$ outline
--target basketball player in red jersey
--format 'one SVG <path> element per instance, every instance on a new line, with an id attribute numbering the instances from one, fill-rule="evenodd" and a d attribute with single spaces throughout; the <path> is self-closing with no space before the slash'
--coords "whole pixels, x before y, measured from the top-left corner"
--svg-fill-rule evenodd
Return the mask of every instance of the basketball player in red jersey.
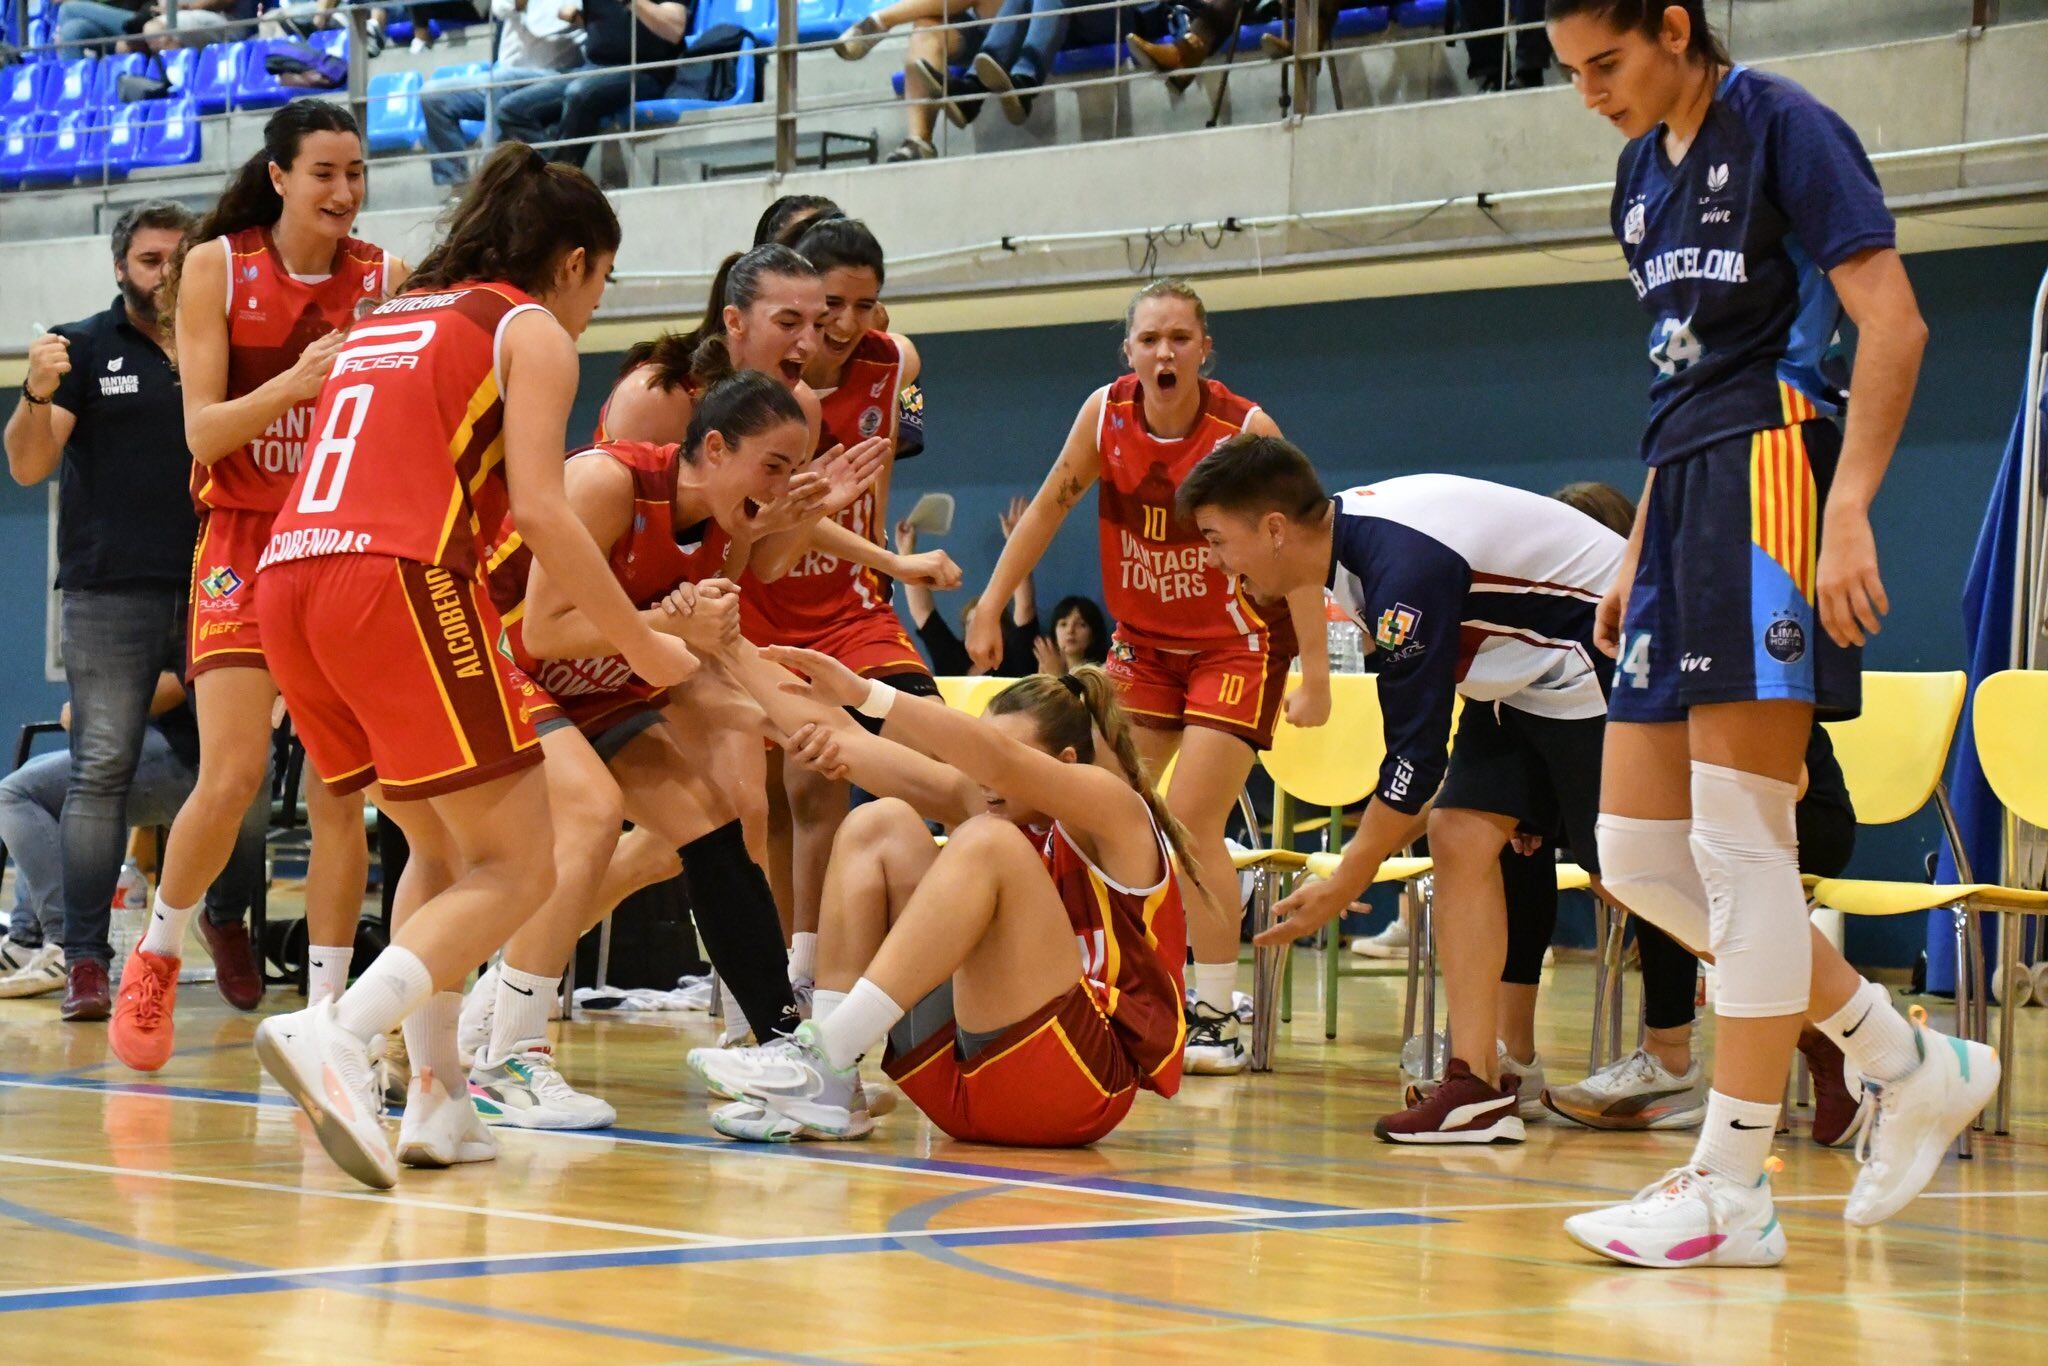
<path id="1" fill-rule="evenodd" d="M 1299 726 L 1321 725 L 1329 710 L 1325 615 L 1319 590 L 1305 590 L 1282 603 L 1258 604 L 1215 565 L 1194 526 L 1179 519 L 1173 500 L 1179 482 L 1201 457 L 1240 431 L 1275 436 L 1279 429 L 1261 408 L 1201 374 L 1214 353 L 1202 302 L 1189 285 L 1164 279 L 1141 289 L 1127 309 L 1125 355 L 1133 371 L 1088 398 L 1054 467 L 1014 531 L 980 600 L 966 643 L 977 666 L 992 669 L 1001 657 L 1000 611 L 1024 576 L 1035 568 L 1068 512 L 1097 481 L 1103 582 L 1109 612 L 1117 621 L 1108 668 L 1124 707 L 1138 723 L 1138 750 L 1156 775 L 1179 753 L 1167 805 L 1187 827 L 1203 870 L 1191 920 L 1196 998 L 1189 1023 L 1187 1069 L 1190 1073 L 1235 1074 L 1247 1065 L 1233 1010 L 1241 901 L 1224 831 L 1259 749 L 1269 748 L 1298 641 L 1303 664 L 1302 686 L 1285 702 L 1289 721 Z"/>
<path id="2" fill-rule="evenodd" d="M 175 323 L 194 496 L 202 511 L 190 601 L 188 667 L 202 736 L 201 774 L 173 826 L 148 932 L 129 956 L 108 1034 L 112 1050 L 130 1068 L 157 1071 L 173 1051 L 176 986 L 185 931 L 209 884 L 226 864 L 243 817 L 268 775 L 275 696 L 252 597 L 256 562 L 302 457 L 308 419 L 341 337 L 360 305 L 378 303 L 403 278 L 405 266 L 348 234 L 365 195 L 364 151 L 354 120 L 343 106 L 304 100 L 279 109 L 266 124 L 264 149 L 247 162 L 180 251 L 165 292 Z M 328 966 L 312 975 L 311 992 L 331 996 L 344 985 L 368 869 L 361 798 L 307 789 L 312 852 L 305 892 L 311 960 Z"/>
<path id="3" fill-rule="evenodd" d="M 834 850 L 820 931 L 818 983 L 812 1017 L 788 1038 L 755 1049 L 693 1049 L 690 1064 L 730 1104 L 713 1114 L 719 1132 L 746 1139 L 859 1138 L 873 1127 L 857 1069 L 861 1055 L 888 1039 L 887 1073 L 952 1138 L 1017 1146 L 1078 1146 L 1096 1141 L 1123 1120 L 1140 1088 L 1171 1097 L 1179 1087 L 1184 1037 L 1182 979 L 1186 930 L 1175 860 L 1190 866 L 1184 832 L 1152 788 L 1110 679 L 1091 665 L 1059 678 L 1040 674 L 1012 684 L 976 719 L 856 673 L 821 652 L 771 647 L 766 658 L 804 673 L 815 729 L 832 733 L 820 762 L 843 766 L 866 788 L 889 795 L 848 815 Z M 757 664 L 743 670 L 766 709 L 806 747 L 811 736 L 780 706 L 792 685 Z M 855 707 L 882 726 L 878 739 L 816 704 Z M 954 826 L 942 851 L 928 835 L 926 815 Z"/>
<path id="4" fill-rule="evenodd" d="M 538 721 L 557 843 L 556 890 L 506 945 L 502 963 L 482 976 L 463 1007 L 460 1042 L 474 1053 L 470 1091 L 486 1121 L 538 1128 L 601 1128 L 616 1117 L 609 1104 L 575 1091 L 557 1069 L 547 1040 L 548 1006 L 577 940 L 635 887 L 683 872 L 712 961 L 758 1038 L 785 1032 L 796 1023 L 780 928 L 768 882 L 746 848 L 728 772 L 716 760 L 727 731 L 738 731 L 759 756 L 764 722 L 759 710 L 735 685 L 705 687 L 719 671 L 713 662 L 673 693 L 642 680 L 516 539 L 487 556 L 513 659 L 558 704 L 561 712 Z M 568 499 L 629 597 L 657 627 L 678 614 L 685 643 L 710 649 L 739 634 L 736 587 L 722 577 L 732 542 L 726 525 L 745 525 L 748 504 L 792 506 L 811 519 L 856 498 L 880 463 L 874 447 L 864 469 L 842 456 L 823 469 L 805 469 L 812 443 L 805 412 L 786 385 L 752 370 L 721 380 L 702 393 L 683 446 L 609 441 L 573 454 L 564 473 Z M 640 836 L 637 857 L 615 858 L 621 820 L 631 820 Z"/>
<path id="5" fill-rule="evenodd" d="M 616 217 L 588 178 L 514 142 L 491 154 L 404 294 L 362 319 L 337 354 L 311 428 L 315 441 L 275 523 L 259 575 L 271 664 L 322 782 L 342 793 L 379 783 L 381 808 L 400 822 L 413 849 L 394 916 L 394 942 L 341 997 L 265 1021 L 255 1040 L 262 1063 L 306 1111 L 330 1157 L 363 1183 L 388 1188 L 397 1179 L 369 1047 L 402 1020 L 413 1071 L 398 1155 L 409 1164 L 435 1166 L 490 1157 L 493 1144 L 470 1102 L 455 1042 L 460 983 L 549 895 L 555 874 L 547 794 L 531 715 L 542 698 L 497 649 L 502 627 L 481 586 L 479 501 L 503 496 L 531 552 L 643 680 L 664 687 L 690 676 L 698 662 L 680 638 L 656 632 L 628 600 L 564 497 L 561 452 L 578 369 L 574 343 L 599 301 L 620 238 Z"/>

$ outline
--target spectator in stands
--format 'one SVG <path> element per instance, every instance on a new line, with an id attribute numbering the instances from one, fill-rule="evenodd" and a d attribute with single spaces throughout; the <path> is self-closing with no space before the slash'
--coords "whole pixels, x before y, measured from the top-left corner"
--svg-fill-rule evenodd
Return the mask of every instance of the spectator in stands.
<path id="1" fill-rule="evenodd" d="M 154 51 L 164 51 L 174 47 L 200 47 L 223 41 L 234 41 L 253 35 L 253 28 L 227 28 L 231 20 L 254 19 L 256 12 L 255 0 L 178 0 L 175 16 L 167 18 L 162 0 L 152 0 L 146 11 L 149 15 L 141 30 L 147 46 Z"/>
<path id="2" fill-rule="evenodd" d="M 1512 0 L 1512 23 L 1530 25 L 1514 34 L 1514 52 L 1511 75 L 1505 71 L 1503 35 L 1492 33 L 1466 38 L 1467 74 L 1482 91 L 1501 91 L 1505 77 L 1513 88 L 1540 88 L 1554 56 L 1544 25 L 1542 0 Z M 1509 6 L 1501 0 L 1451 0 L 1447 17 L 1447 31 L 1457 34 L 1500 28 L 1507 21 Z"/>
<path id="3" fill-rule="evenodd" d="M 551 160 L 582 166 L 591 147 L 585 140 L 598 134 L 606 121 L 634 100 L 660 98 L 675 77 L 675 62 L 681 55 L 691 12 L 681 0 L 583 0 L 584 64 L 568 79 L 543 82 L 515 91 L 498 103 L 500 125 L 505 137 L 537 145 L 560 141 L 569 144 L 547 148 Z M 638 69 L 618 69 L 637 62 Z"/>
<path id="4" fill-rule="evenodd" d="M 1111 631 L 1102 608 L 1093 599 L 1080 595 L 1069 595 L 1057 604 L 1052 614 L 1050 633 L 1036 638 L 1037 671 L 1058 674 L 1068 673 L 1084 664 L 1104 665 L 1107 661 Z"/>
<path id="5" fill-rule="evenodd" d="M 892 29 L 907 22 L 915 26 L 905 50 L 904 73 L 907 137 L 886 159 L 894 163 L 936 157 L 933 137 L 943 85 L 933 85 L 927 73 L 970 61 L 979 51 L 989 29 L 976 21 L 995 16 L 999 0 L 899 0 L 860 20 L 843 33 L 834 50 L 849 61 L 863 57 Z M 960 28 L 942 28 L 949 24 L 965 25 Z"/>
<path id="6" fill-rule="evenodd" d="M 287 31 L 305 37 L 315 30 L 333 27 L 339 22 L 334 13 L 343 3 L 368 9 L 364 29 L 366 56 L 375 57 L 381 54 L 386 44 L 384 7 L 370 0 L 317 0 L 309 21 L 288 14 L 281 16 L 280 22 Z"/>
<path id="7" fill-rule="evenodd" d="M 505 101 L 517 91 L 583 64 L 584 33 L 579 26 L 582 0 L 493 0 L 491 13 L 498 26 L 497 53 L 488 78 L 500 86 L 495 95 L 501 112 Z M 428 86 L 422 98 L 427 148 L 444 154 L 430 164 L 435 185 L 456 186 L 468 179 L 469 167 L 461 121 L 483 121 L 489 111 L 486 90 L 480 87 L 447 89 Z"/>
<path id="8" fill-rule="evenodd" d="M 0 781 L 0 839 L 15 863 L 17 894 L 15 910 L 0 951 L 0 999 L 41 995 L 65 985 L 63 883 L 60 819 L 69 783 L 70 752 L 63 750 L 40 754 Z M 126 797 L 125 825 L 135 827 L 168 827 L 196 781 L 199 740 L 196 720 L 178 676 L 168 671 L 158 676 L 136 769 Z M 239 927 L 262 878 L 268 802 L 252 804 L 231 862 L 207 894 L 207 924 Z M 218 979 L 224 995 L 246 1010 L 260 1001 L 261 982 L 251 977 L 232 982 L 225 968 Z M 72 717 L 67 703 L 59 721 L 68 728 Z"/>
<path id="9" fill-rule="evenodd" d="M 938 609 L 931 589 L 906 582 L 902 584 L 908 614 L 937 676 L 963 676 L 977 673 L 962 642 Z M 1040 641 L 1034 584 L 1028 573 L 1013 595 L 1008 620 L 1004 623 L 1002 660 L 994 672 L 995 676 L 1022 677 L 1040 670 L 1035 651 Z M 895 527 L 897 554 L 907 557 L 916 553 L 918 531 L 907 518 Z M 999 516 L 999 526 L 1006 542 L 1029 503 L 1025 498 L 1013 498 L 1007 510 Z M 962 631 L 967 628 L 977 604 L 971 602 L 963 612 Z"/>
<path id="10" fill-rule="evenodd" d="M 19 484 L 34 485 L 60 469 L 57 587 L 61 590 L 60 635 L 73 720 L 71 759 L 61 826 L 65 951 L 68 979 L 64 1019 L 103 1020 L 110 1014 L 108 916 L 126 842 L 126 806 L 159 674 L 180 662 L 196 521 L 187 485 L 190 469 L 178 380 L 165 352 L 157 289 L 193 215 L 176 202 L 150 201 L 125 211 L 112 233 L 113 266 L 120 293 L 108 311 L 36 338 L 30 347 L 27 377 L 3 436 L 10 472 Z M 255 971 L 246 930 L 238 924 L 205 936 L 223 975 Z"/>
<path id="11" fill-rule="evenodd" d="M 1158 72 L 1171 73 L 1195 68 L 1226 46 L 1242 22 L 1243 0 L 1198 0 L 1194 3 L 1170 5 L 1168 12 L 1166 33 L 1156 40 L 1134 33 L 1125 38 L 1126 47 L 1136 60 Z M 1338 14 L 1338 0 L 1322 0 L 1321 30 L 1328 34 Z"/>
<path id="12" fill-rule="evenodd" d="M 65 0 L 58 8 L 57 40 L 60 44 L 85 43 L 94 40 L 121 40 L 139 32 L 145 21 L 144 11 L 148 0 Z M 80 47 L 62 55 L 67 59 L 88 54 L 93 49 Z"/>

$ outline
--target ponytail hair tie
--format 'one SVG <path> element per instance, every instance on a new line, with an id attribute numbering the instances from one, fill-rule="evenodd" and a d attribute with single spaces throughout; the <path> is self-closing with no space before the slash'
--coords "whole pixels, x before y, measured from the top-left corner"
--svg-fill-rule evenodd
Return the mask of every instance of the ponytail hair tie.
<path id="1" fill-rule="evenodd" d="M 548 164 L 546 156 L 539 149 L 528 146 L 527 169 L 539 174 L 545 174 Z"/>
<path id="2" fill-rule="evenodd" d="M 1071 673 L 1065 673 L 1059 676 L 1059 682 L 1075 700 L 1085 702 L 1086 698 L 1085 688 L 1081 681 Z"/>

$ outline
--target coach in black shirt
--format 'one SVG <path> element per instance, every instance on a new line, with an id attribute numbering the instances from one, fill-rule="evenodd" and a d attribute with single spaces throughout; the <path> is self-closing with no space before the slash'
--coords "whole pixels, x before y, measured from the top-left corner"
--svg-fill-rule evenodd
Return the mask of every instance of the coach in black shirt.
<path id="1" fill-rule="evenodd" d="M 585 30 L 585 66 L 567 79 L 534 83 L 511 92 L 498 101 L 497 110 L 502 137 L 534 145 L 595 137 L 608 119 L 624 110 L 629 102 L 662 97 L 676 77 L 673 64 L 635 70 L 617 69 L 633 65 L 674 62 L 681 54 L 690 19 L 689 6 L 676 0 L 583 0 L 582 18 Z M 582 166 L 593 143 L 579 142 L 546 150 L 551 160 Z"/>
<path id="2" fill-rule="evenodd" d="M 127 839 L 125 808 L 159 674 L 182 669 L 184 620 L 196 524 L 188 489 L 191 459 L 185 443 L 181 392 L 166 350 L 156 304 L 157 289 L 193 216 L 180 205 L 159 200 L 128 210 L 115 227 L 111 243 L 120 294 L 106 312 L 42 335 L 31 345 L 28 375 L 4 433 L 9 469 L 16 482 L 33 486 L 61 468 L 58 529 L 61 644 L 71 704 L 71 767 L 61 820 L 67 989 L 62 1012 L 65 1019 L 102 1020 L 110 1013 L 108 919 Z M 237 919 L 238 949 L 247 954 L 247 935 Z"/>

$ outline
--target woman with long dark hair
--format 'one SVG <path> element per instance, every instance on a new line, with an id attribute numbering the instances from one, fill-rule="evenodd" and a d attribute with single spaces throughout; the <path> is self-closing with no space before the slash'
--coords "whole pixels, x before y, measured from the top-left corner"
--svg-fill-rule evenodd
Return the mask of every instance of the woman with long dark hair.
<path id="1" fill-rule="evenodd" d="M 202 739 L 198 782 L 173 824 L 148 932 L 129 956 L 109 1030 L 110 1047 L 131 1068 L 157 1071 L 172 1053 L 177 979 L 185 932 L 209 885 L 226 864 L 242 821 L 268 775 L 275 695 L 254 599 L 254 572 L 273 520 L 305 456 L 312 408 L 359 306 L 374 306 L 405 279 L 405 265 L 349 234 L 367 192 L 364 149 L 354 118 L 342 105 L 305 99 L 282 107 L 265 123 L 264 148 L 248 159 L 181 247 L 165 284 L 164 312 L 173 319 L 195 500 L 202 510 L 191 589 L 187 666 Z M 362 798 L 307 789 L 311 850 L 306 887 L 311 995 L 324 999 L 345 985 L 368 870 Z"/>

